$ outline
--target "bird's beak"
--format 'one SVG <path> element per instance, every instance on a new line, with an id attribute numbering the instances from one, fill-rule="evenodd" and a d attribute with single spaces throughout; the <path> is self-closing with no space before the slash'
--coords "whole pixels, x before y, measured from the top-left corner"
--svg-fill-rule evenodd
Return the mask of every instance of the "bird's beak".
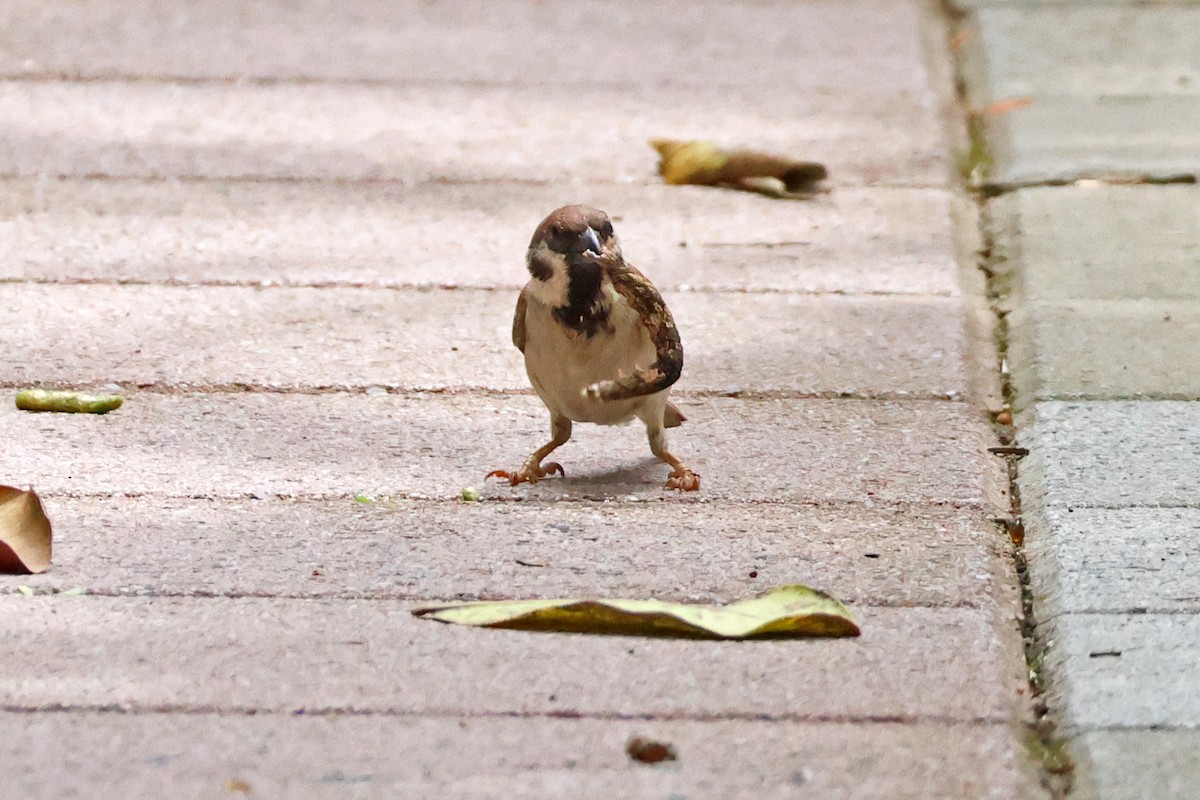
<path id="1" fill-rule="evenodd" d="M 585 252 L 589 249 L 597 255 L 600 255 L 602 251 L 602 245 L 596 231 L 589 226 L 579 237 L 579 242 Z"/>

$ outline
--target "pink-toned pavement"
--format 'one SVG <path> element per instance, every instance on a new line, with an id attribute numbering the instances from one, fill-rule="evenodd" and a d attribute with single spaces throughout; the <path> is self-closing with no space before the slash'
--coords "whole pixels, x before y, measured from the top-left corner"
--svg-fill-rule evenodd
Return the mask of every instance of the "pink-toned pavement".
<path id="1" fill-rule="evenodd" d="M 1007 478 L 992 446 L 989 328 L 957 243 L 975 224 L 954 189 L 943 21 L 922 3 L 897 0 L 661 3 L 509 0 L 447 3 L 113 2 L 10 0 L 0 27 L 0 386 L 120 386 L 127 405 L 109 416 L 30 415 L 0 403 L 0 483 L 36 486 L 56 526 L 55 562 L 45 575 L 0 578 L 0 769 L 8 796 L 114 798 L 1037 798 L 1045 795 L 1026 743 L 1033 714 L 1021 635 L 1021 599 L 1008 537 L 996 523 L 1008 507 Z M 672 435 L 673 448 L 705 476 L 698 495 L 667 494 L 639 429 L 580 427 L 560 456 L 569 477 L 518 489 L 481 481 L 488 470 L 513 465 L 544 439 L 549 423 L 507 338 L 526 240 L 544 213 L 567 202 L 591 202 L 614 215 L 626 254 L 663 289 L 679 320 L 688 362 L 675 395 L 690 420 Z M 603 595 L 725 602 L 792 581 L 818 586 L 847 601 L 864 629 L 858 640 L 713 643 L 536 634 L 443 627 L 411 617 L 412 606 L 436 599 Z M 807 204 L 659 182 L 648 137 L 706 137 L 828 163 L 835 191 Z M 672 742 L 679 760 L 651 766 L 630 761 L 623 746 L 634 735 Z M 458 499 L 465 485 L 481 488 L 481 503 Z"/>

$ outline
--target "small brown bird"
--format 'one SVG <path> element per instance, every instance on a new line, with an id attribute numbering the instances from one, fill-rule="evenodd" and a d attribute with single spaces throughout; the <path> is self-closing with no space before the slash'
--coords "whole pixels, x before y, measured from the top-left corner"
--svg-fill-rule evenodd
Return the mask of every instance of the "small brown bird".
<path id="1" fill-rule="evenodd" d="M 668 451 L 664 429 L 679 426 L 686 418 L 666 397 L 682 371 L 683 353 L 678 331 L 660 294 L 643 274 L 624 261 L 609 217 L 601 210 L 574 204 L 553 212 L 536 228 L 527 253 L 527 266 L 532 278 L 519 294 L 513 326 L 513 342 L 525 357 L 526 368 L 533 387 L 551 413 L 552 440 L 535 451 L 517 471 L 497 470 L 487 474 L 508 479 L 512 485 L 538 480 L 552 473 L 564 474 L 560 463 L 541 463 L 550 453 L 570 439 L 573 421 L 612 425 L 638 418 L 645 423 L 652 453 L 672 467 L 665 488 L 687 491 L 699 489 L 700 477 Z"/>

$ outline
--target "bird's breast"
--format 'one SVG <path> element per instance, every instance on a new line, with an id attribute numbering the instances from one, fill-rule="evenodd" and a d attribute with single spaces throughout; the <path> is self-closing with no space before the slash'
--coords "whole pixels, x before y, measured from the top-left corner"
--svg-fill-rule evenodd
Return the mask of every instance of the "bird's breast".
<path id="1" fill-rule="evenodd" d="M 526 313 L 526 345 L 524 353 L 527 372 L 535 389 L 549 408 L 574 420 L 612 424 L 630 419 L 642 403 L 642 398 L 608 403 L 584 398 L 582 390 L 595 383 L 612 379 L 655 363 L 656 352 L 646 327 L 622 297 L 606 286 L 612 296 L 606 298 L 610 305 L 608 325 L 591 336 L 569 329 L 558 320 L 549 306 L 537 301 L 528 303 Z"/>

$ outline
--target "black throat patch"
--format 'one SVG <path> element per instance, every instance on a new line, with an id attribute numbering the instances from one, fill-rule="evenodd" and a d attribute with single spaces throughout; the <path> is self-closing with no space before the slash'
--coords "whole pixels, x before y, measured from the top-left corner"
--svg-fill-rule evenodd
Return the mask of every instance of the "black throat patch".
<path id="1" fill-rule="evenodd" d="M 601 290 L 603 274 L 602 266 L 593 263 L 571 260 L 568 266 L 568 284 L 567 303 L 554 309 L 553 314 L 565 326 L 590 338 L 600 331 L 612 332 L 609 323 L 610 309 L 602 300 Z"/>

